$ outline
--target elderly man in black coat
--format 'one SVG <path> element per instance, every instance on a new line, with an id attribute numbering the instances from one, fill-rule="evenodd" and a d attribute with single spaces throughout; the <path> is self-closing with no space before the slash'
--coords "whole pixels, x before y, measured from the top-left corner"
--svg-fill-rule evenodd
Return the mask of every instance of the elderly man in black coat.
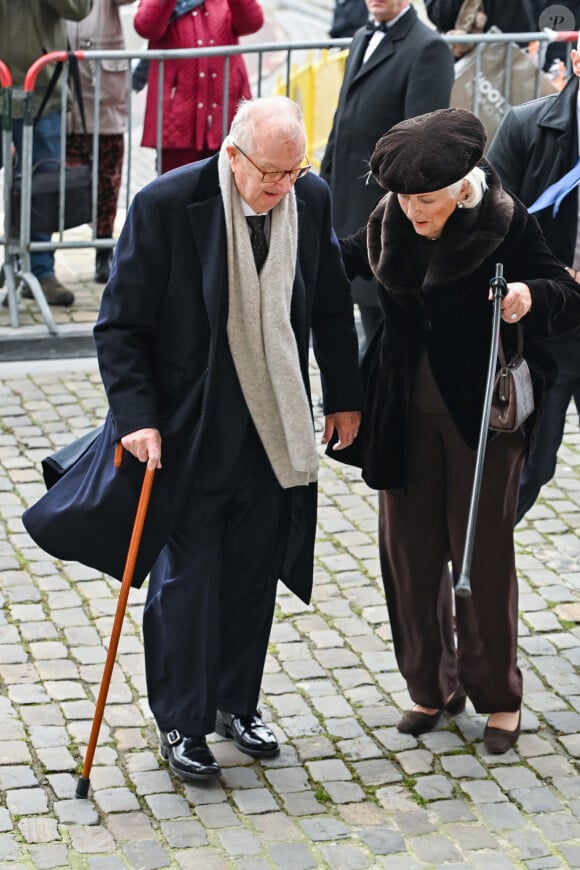
<path id="1" fill-rule="evenodd" d="M 490 146 L 488 157 L 506 187 L 529 208 L 544 191 L 572 170 L 579 160 L 578 114 L 578 95 L 580 71 L 580 53 L 576 48 L 571 53 L 574 74 L 561 92 L 514 107 L 506 114 Z M 558 451 L 563 437 L 567 409 L 573 396 L 580 415 L 580 329 L 548 341 L 547 346 L 558 367 L 558 377 L 555 386 L 547 393 L 542 417 L 533 446 L 522 473 L 516 521 L 520 520 L 533 505 L 542 487 L 555 475 Z M 580 282 L 580 206 L 577 183 L 571 183 L 557 210 L 553 205 L 540 209 L 536 214 L 551 250 L 576 280 Z"/>
<path id="2" fill-rule="evenodd" d="M 103 434 L 85 456 L 24 516 L 27 529 L 42 547 L 61 558 L 76 559 L 119 576 L 128 541 L 128 524 L 145 463 L 157 469 L 137 573 L 139 583 L 151 567 L 143 622 L 149 703 L 159 728 L 162 754 L 177 775 L 187 781 L 219 776 L 221 770 L 205 739 L 215 729 L 253 757 L 278 753 L 277 739 L 258 711 L 258 699 L 279 577 L 307 602 L 312 586 L 318 456 L 313 431 L 308 374 L 309 336 L 321 371 L 325 416 L 324 442 L 337 433 L 341 446 L 350 445 L 358 432 L 362 399 L 351 297 L 331 219 L 330 191 L 324 181 L 307 171 L 304 125 L 297 105 L 281 96 L 243 103 L 219 155 L 161 176 L 136 195 L 119 241 L 95 332 L 99 363 L 111 410 Z M 118 475 L 113 472 L 112 449 L 119 440 L 128 454 Z"/>
<path id="3" fill-rule="evenodd" d="M 454 79 L 453 58 L 448 47 L 437 33 L 419 20 L 416 10 L 405 0 L 367 0 L 367 7 L 373 20 L 369 27 L 359 29 L 353 37 L 332 128 L 321 164 L 320 174 L 329 183 L 333 195 L 336 231 L 339 237 L 348 236 L 364 225 L 381 194 L 380 188 L 369 174 L 369 160 L 378 139 L 394 125 L 408 118 L 448 106 Z M 352 283 L 353 299 L 359 306 L 365 339 L 361 344 L 361 355 L 381 319 L 376 284 L 358 277 Z"/>

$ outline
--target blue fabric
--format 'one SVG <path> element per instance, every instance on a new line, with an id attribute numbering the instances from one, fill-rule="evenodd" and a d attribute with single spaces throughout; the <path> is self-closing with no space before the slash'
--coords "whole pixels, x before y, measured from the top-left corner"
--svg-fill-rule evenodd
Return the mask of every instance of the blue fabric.
<path id="1" fill-rule="evenodd" d="M 60 121 L 60 110 L 43 115 L 34 126 L 32 160 L 33 165 L 42 160 L 49 158 L 60 159 L 61 138 Z M 54 252 L 38 252 L 31 254 L 31 268 L 34 275 L 39 279 L 54 275 Z M 22 119 L 13 119 L 13 129 L 12 136 L 17 155 L 21 160 L 22 151 L 23 123 Z M 51 234 L 35 234 L 31 236 L 31 241 L 50 241 Z"/>
<path id="2" fill-rule="evenodd" d="M 540 195 L 536 201 L 529 206 L 528 211 L 531 214 L 553 205 L 553 217 L 556 217 L 558 211 L 562 201 L 580 182 L 580 157 L 572 169 L 551 185 Z"/>
<path id="3" fill-rule="evenodd" d="M 171 16 L 170 21 L 173 21 L 202 4 L 205 0 L 176 0 L 175 9 Z"/>

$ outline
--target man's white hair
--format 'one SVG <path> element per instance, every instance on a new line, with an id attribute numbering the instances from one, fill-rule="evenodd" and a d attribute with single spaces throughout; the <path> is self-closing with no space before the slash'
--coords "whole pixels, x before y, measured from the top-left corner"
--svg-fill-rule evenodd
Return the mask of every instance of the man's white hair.
<path id="1" fill-rule="evenodd" d="M 287 97 L 275 96 L 242 101 L 239 105 L 231 125 L 229 133 L 229 141 L 237 143 L 243 149 L 251 153 L 255 148 L 256 131 L 261 127 L 266 130 L 268 136 L 273 136 L 284 142 L 292 142 L 306 135 L 303 116 L 299 105 Z"/>

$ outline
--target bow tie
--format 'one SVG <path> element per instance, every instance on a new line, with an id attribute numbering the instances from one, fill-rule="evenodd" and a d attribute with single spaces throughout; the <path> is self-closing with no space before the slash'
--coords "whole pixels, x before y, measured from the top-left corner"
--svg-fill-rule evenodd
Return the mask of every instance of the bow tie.
<path id="1" fill-rule="evenodd" d="M 386 33 L 388 28 L 386 22 L 382 22 L 376 23 L 370 20 L 365 27 L 367 33 L 372 34 L 376 32 L 381 32 Z"/>

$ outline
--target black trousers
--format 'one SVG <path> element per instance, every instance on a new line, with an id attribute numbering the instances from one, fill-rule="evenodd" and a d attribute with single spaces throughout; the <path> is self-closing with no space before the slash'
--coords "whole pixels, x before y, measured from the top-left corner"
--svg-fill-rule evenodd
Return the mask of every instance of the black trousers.
<path id="1" fill-rule="evenodd" d="M 175 728 L 189 737 L 214 731 L 216 709 L 248 716 L 256 710 L 274 610 L 276 590 L 287 529 L 285 491 L 279 486 L 253 426 L 249 423 L 238 459 L 225 482 L 208 470 L 205 482 L 201 471 L 181 520 L 152 568 L 143 620 L 148 701 L 161 731 Z"/>

